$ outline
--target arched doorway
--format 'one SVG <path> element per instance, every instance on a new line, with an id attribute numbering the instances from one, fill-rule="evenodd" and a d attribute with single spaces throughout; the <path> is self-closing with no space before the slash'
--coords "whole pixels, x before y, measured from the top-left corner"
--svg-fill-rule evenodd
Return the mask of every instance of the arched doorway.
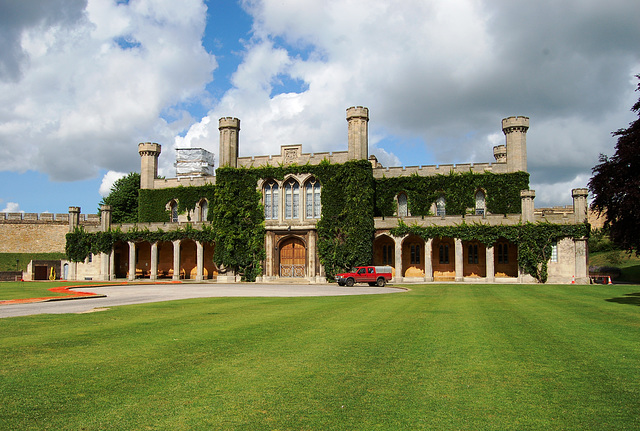
<path id="1" fill-rule="evenodd" d="M 402 273 L 404 277 L 424 277 L 425 266 L 424 257 L 425 243 L 423 239 L 414 235 L 410 235 L 403 241 L 402 248 Z"/>
<path id="2" fill-rule="evenodd" d="M 280 277 L 305 277 L 306 261 L 306 248 L 302 240 L 292 237 L 282 241 L 279 248 L 280 266 Z"/>

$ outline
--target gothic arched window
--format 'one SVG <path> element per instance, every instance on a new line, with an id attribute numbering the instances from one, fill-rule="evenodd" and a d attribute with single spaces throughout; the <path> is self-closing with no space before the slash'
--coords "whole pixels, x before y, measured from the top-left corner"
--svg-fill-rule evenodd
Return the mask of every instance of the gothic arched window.
<path id="1" fill-rule="evenodd" d="M 446 215 L 445 202 L 445 198 L 441 195 L 436 201 L 436 215 L 440 217 L 444 217 Z"/>
<path id="2" fill-rule="evenodd" d="M 478 215 L 484 215 L 485 213 L 486 203 L 485 194 L 482 190 L 478 190 L 475 195 L 475 214 Z"/>
<path id="3" fill-rule="evenodd" d="M 408 215 L 408 203 L 406 194 L 402 193 L 400 193 L 397 198 L 398 204 L 398 217 L 407 217 Z"/>
<path id="4" fill-rule="evenodd" d="M 299 218 L 299 209 L 300 193 L 299 186 L 298 182 L 293 179 L 289 179 L 285 184 L 285 219 L 295 219 Z"/>
<path id="5" fill-rule="evenodd" d="M 272 180 L 266 184 L 264 188 L 264 199 L 265 215 L 265 219 L 278 219 L 279 215 L 278 211 L 279 209 L 279 201 L 278 184 Z"/>
<path id="6" fill-rule="evenodd" d="M 178 222 L 178 205 L 177 201 L 173 200 L 174 201 L 171 201 L 169 205 L 170 207 L 170 212 L 171 222 L 176 223 Z"/>
<path id="7" fill-rule="evenodd" d="M 313 178 L 307 182 L 306 187 L 306 218 L 320 218 L 321 214 L 321 186 L 319 182 L 314 178 Z"/>

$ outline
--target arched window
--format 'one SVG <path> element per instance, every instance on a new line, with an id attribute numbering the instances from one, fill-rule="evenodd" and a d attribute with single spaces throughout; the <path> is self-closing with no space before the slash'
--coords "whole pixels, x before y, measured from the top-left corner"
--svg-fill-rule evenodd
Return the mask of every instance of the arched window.
<path id="1" fill-rule="evenodd" d="M 295 219 L 299 218 L 299 201 L 300 195 L 299 186 L 298 182 L 293 179 L 289 179 L 285 184 L 285 219 Z"/>
<path id="2" fill-rule="evenodd" d="M 436 215 L 440 217 L 444 217 L 446 215 L 445 204 L 445 200 L 443 196 L 440 196 L 436 201 Z"/>
<path id="3" fill-rule="evenodd" d="M 449 264 L 449 246 L 446 244 L 441 244 L 439 248 L 439 263 L 442 264 Z"/>
<path id="4" fill-rule="evenodd" d="M 279 215 L 279 201 L 278 184 L 272 180 L 266 184 L 264 190 L 264 199 L 265 215 L 265 219 L 278 219 Z"/>
<path id="5" fill-rule="evenodd" d="M 475 214 L 478 215 L 484 215 L 485 213 L 485 209 L 486 203 L 484 191 L 480 190 L 476 192 L 475 197 Z"/>
<path id="6" fill-rule="evenodd" d="M 471 264 L 478 264 L 479 260 L 478 253 L 478 244 L 468 245 L 468 263 Z"/>
<path id="7" fill-rule="evenodd" d="M 402 193 L 401 193 L 397 196 L 398 204 L 398 217 L 407 217 L 408 215 L 408 205 L 407 198 L 406 194 Z"/>
<path id="8" fill-rule="evenodd" d="M 208 202 L 206 199 L 202 199 L 199 203 L 198 205 L 199 217 L 199 221 L 203 222 L 207 221 L 208 213 Z"/>
<path id="9" fill-rule="evenodd" d="M 320 218 L 321 214 L 321 186 L 319 182 L 314 178 L 307 182 L 306 187 L 306 218 Z"/>
<path id="10" fill-rule="evenodd" d="M 410 263 L 413 264 L 420 264 L 420 260 L 421 250 L 420 252 L 421 246 L 418 244 L 412 244 L 410 247 Z"/>
<path id="11" fill-rule="evenodd" d="M 498 246 L 498 263 L 501 264 L 507 264 L 509 263 L 508 254 L 509 256 L 509 251 L 508 244 L 504 243 L 499 243 Z"/>
<path id="12" fill-rule="evenodd" d="M 171 201 L 169 205 L 170 207 L 170 218 L 171 222 L 176 223 L 178 222 L 178 203 L 174 200 L 172 201 Z"/>

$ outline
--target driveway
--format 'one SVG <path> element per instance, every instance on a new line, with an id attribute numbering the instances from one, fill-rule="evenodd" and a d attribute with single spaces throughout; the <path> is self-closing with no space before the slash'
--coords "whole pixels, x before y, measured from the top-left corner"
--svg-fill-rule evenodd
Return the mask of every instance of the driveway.
<path id="1" fill-rule="evenodd" d="M 33 303 L 0 305 L 0 318 L 42 314 L 57 314 L 90 312 L 114 306 L 176 300 L 192 298 L 223 297 L 290 297 L 333 296 L 379 294 L 403 292 L 404 289 L 389 287 L 343 287 L 328 284 L 316 285 L 243 284 L 242 284 L 186 284 L 136 285 L 122 285 L 98 287 L 81 287 L 76 290 L 87 292 L 93 292 L 107 297 L 87 297 L 79 299 L 59 300 Z"/>

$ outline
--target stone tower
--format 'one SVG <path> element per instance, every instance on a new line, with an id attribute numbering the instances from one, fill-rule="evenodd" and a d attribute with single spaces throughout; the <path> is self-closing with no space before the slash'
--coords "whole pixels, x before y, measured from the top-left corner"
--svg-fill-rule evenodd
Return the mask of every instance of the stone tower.
<path id="1" fill-rule="evenodd" d="M 506 138 L 506 146 L 507 168 L 507 172 L 527 171 L 527 161 L 526 138 L 526 134 L 529 127 L 529 117 L 518 116 L 516 117 L 509 117 L 502 120 L 502 128 Z"/>
<path id="2" fill-rule="evenodd" d="M 368 160 L 368 132 L 369 110 L 365 107 L 358 106 L 356 107 L 351 107 L 346 110 L 346 117 L 348 124 L 348 160 Z"/>
<path id="3" fill-rule="evenodd" d="M 139 143 L 138 150 L 141 157 L 141 169 L 140 173 L 141 177 L 141 181 L 140 185 L 141 189 L 154 189 L 154 181 L 157 177 L 158 169 L 158 158 L 161 152 L 161 144 L 146 142 L 144 143 Z"/>
<path id="4" fill-rule="evenodd" d="M 239 142 L 240 120 L 236 118 L 228 117 L 219 118 L 219 129 L 220 133 L 219 148 L 219 165 L 222 166 L 237 167 Z"/>

